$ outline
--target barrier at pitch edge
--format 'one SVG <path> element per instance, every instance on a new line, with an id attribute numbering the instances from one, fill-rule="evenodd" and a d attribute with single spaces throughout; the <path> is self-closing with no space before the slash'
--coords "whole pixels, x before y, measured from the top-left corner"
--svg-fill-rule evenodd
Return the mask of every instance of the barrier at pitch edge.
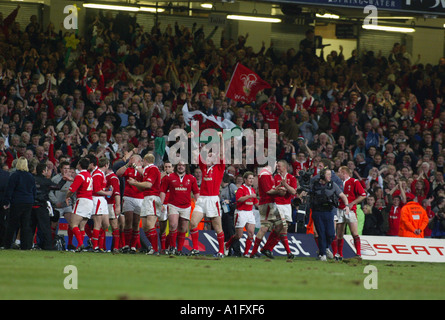
<path id="1" fill-rule="evenodd" d="M 310 257 L 315 258 L 318 254 L 318 248 L 315 242 L 313 235 L 296 233 L 289 233 L 288 236 L 289 247 L 292 253 L 297 257 Z M 199 242 L 199 249 L 202 254 L 213 254 L 218 251 L 218 242 L 214 231 L 200 231 Z M 280 241 L 274 248 L 273 253 L 276 256 L 287 256 L 286 250 Z M 343 252 L 344 258 L 350 258 L 356 255 L 355 253 L 349 246 L 345 245 Z M 246 233 L 244 233 L 243 239 L 240 239 L 241 253 L 244 251 L 246 239 Z M 191 250 L 191 239 L 187 238 L 184 246 L 186 250 Z M 260 248 L 263 247 L 267 240 L 269 233 L 267 233 L 262 242 Z"/>
<path id="2" fill-rule="evenodd" d="M 417 238 L 392 237 L 380 236 L 360 236 L 361 242 L 361 253 L 362 259 L 367 260 L 396 261 L 427 262 L 440 262 L 445 263 L 445 239 Z M 345 242 L 355 251 L 355 247 L 353 243 L 353 238 L 349 235 L 344 235 Z"/>

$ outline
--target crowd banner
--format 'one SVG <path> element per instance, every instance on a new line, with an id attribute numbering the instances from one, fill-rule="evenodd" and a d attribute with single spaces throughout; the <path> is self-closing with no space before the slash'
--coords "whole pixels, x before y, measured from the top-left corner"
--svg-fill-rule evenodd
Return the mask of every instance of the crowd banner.
<path id="1" fill-rule="evenodd" d="M 445 263 L 445 239 L 418 238 L 398 237 L 374 236 L 360 236 L 361 242 L 361 253 L 362 259 L 367 260 L 396 261 L 429 262 L 440 262 Z M 355 248 L 352 236 L 348 235 L 344 236 L 345 241 L 355 253 Z"/>

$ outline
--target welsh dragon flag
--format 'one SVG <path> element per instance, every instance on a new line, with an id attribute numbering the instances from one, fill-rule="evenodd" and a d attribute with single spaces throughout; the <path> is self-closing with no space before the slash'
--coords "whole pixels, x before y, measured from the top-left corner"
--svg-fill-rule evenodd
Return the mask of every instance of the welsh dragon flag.
<path id="1" fill-rule="evenodd" d="M 226 94 L 227 97 L 247 104 L 255 101 L 257 93 L 260 91 L 271 87 L 267 82 L 263 80 L 255 73 L 251 70 L 244 66 L 239 63 L 237 63 L 228 87 Z"/>
<path id="2" fill-rule="evenodd" d="M 184 118 L 184 120 L 188 127 L 192 126 L 191 125 L 191 121 L 199 121 L 199 134 L 206 129 L 210 129 L 210 128 L 214 129 L 218 131 L 222 131 L 225 129 L 230 130 L 231 133 L 234 130 L 239 130 L 239 132 L 242 132 L 242 128 L 241 128 L 231 121 L 227 119 L 222 119 L 221 117 L 209 116 L 198 110 L 194 111 L 189 111 L 187 103 L 183 105 L 182 111 Z M 222 138 L 227 138 L 231 137 L 231 135 L 227 134 Z M 200 141 L 205 143 L 209 141 L 203 141 L 203 139 L 200 139 Z"/>

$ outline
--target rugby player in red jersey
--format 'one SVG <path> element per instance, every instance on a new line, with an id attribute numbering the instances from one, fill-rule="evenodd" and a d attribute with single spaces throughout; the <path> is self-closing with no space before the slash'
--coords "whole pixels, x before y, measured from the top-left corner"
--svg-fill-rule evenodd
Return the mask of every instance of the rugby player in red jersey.
<path id="1" fill-rule="evenodd" d="M 124 222 L 124 218 L 121 214 L 121 202 L 120 183 L 119 179 L 115 173 L 109 167 L 106 173 L 107 189 L 112 190 L 113 194 L 109 197 L 106 198 L 108 205 L 109 216 L 110 224 L 112 229 L 113 243 L 113 253 L 118 253 L 120 248 L 120 227 Z"/>
<path id="2" fill-rule="evenodd" d="M 246 228 L 247 234 L 247 238 L 245 248 L 243 255 L 245 257 L 249 257 L 248 253 L 252 244 L 254 235 L 255 227 L 256 224 L 253 209 L 254 204 L 258 202 L 256 193 L 252 186 L 254 181 L 254 174 L 251 172 L 246 172 L 243 176 L 244 183 L 237 189 L 236 194 L 235 226 L 235 234 L 229 239 L 225 245 L 227 250 L 229 249 L 233 241 L 241 239 L 243 235 L 244 228 Z"/>
<path id="3" fill-rule="evenodd" d="M 170 254 L 182 254 L 182 251 L 191 215 L 191 194 L 192 192 L 196 202 L 199 198 L 200 191 L 199 189 L 196 178 L 190 174 L 190 170 L 186 164 L 180 162 L 175 165 L 174 172 L 164 177 L 161 186 L 161 191 L 160 196 L 161 200 L 165 205 L 165 201 L 167 194 L 169 195 L 168 206 L 169 236 L 170 234 Z M 178 240 L 178 246 L 176 246 L 176 240 Z"/>
<path id="4" fill-rule="evenodd" d="M 288 223 L 292 223 L 292 209 L 291 202 L 297 193 L 297 182 L 296 177 L 288 173 L 288 164 L 286 160 L 279 160 L 277 163 L 277 173 L 274 177 L 275 185 L 277 189 L 280 189 L 280 191 L 275 197 L 275 203 L 283 222 L 283 227 L 280 234 L 280 239 L 284 246 L 287 253 L 289 259 L 294 258 L 290 250 L 288 242 L 287 233 Z M 271 252 L 274 246 L 274 244 L 269 249 Z"/>
<path id="5" fill-rule="evenodd" d="M 74 208 L 71 220 L 71 226 L 74 235 L 78 243 L 76 249 L 77 253 L 84 249 L 82 232 L 84 232 L 85 225 L 91 216 L 93 209 L 93 183 L 91 175 L 88 170 L 90 163 L 89 159 L 83 158 L 79 160 L 77 168 L 80 172 L 75 176 L 74 180 L 66 194 L 66 202 L 68 206 L 71 205 L 71 198 L 75 193 L 77 199 Z"/>
<path id="6" fill-rule="evenodd" d="M 127 164 L 117 170 L 116 175 L 124 178 L 125 184 L 122 207 L 122 211 L 125 217 L 124 238 L 122 252 L 126 253 L 127 252 L 135 253 L 138 245 L 140 244 L 140 234 L 139 225 L 141 208 L 144 196 L 142 191 L 128 183 L 129 178 L 139 181 L 142 181 L 143 175 L 135 169 L 142 166 L 142 160 L 140 156 L 134 153 L 130 158 Z"/>
<path id="7" fill-rule="evenodd" d="M 199 166 L 202 172 L 202 180 L 200 188 L 200 195 L 195 205 L 190 222 L 191 235 L 193 244 L 193 250 L 189 253 L 193 255 L 199 254 L 198 246 L 199 238 L 198 225 L 205 215 L 210 220 L 217 235 L 219 249 L 215 256 L 219 258 L 224 257 L 224 234 L 221 221 L 221 211 L 219 193 L 225 169 L 224 154 L 224 142 L 222 132 L 218 133 L 220 141 L 220 155 L 209 152 L 204 163 L 199 155 Z"/>
<path id="8" fill-rule="evenodd" d="M 257 252 L 265 234 L 269 229 L 273 229 L 271 233 L 280 233 L 282 226 L 282 222 L 274 199 L 279 191 L 275 186 L 275 182 L 273 177 L 273 173 L 276 167 L 275 163 L 273 167 L 269 166 L 262 168 L 259 174 L 258 179 L 259 207 L 259 211 L 261 223 L 261 229 L 257 232 L 252 250 L 250 255 L 251 259 L 257 257 Z M 260 251 L 267 256 L 273 258 L 271 252 L 267 250 L 266 246 Z"/>
<path id="9" fill-rule="evenodd" d="M 107 196 L 111 196 L 113 192 L 112 190 L 107 190 L 107 181 L 105 175 L 105 171 L 107 171 L 109 167 L 109 161 L 107 158 L 103 157 L 98 160 L 95 156 L 90 156 L 90 164 L 98 165 L 92 170 L 93 188 L 93 204 L 92 219 L 94 223 L 92 242 L 94 252 L 105 251 L 105 236 L 109 226 L 108 205 L 106 199 Z"/>
<path id="10" fill-rule="evenodd" d="M 349 212 L 345 210 L 346 206 L 340 198 L 337 214 L 338 219 L 337 224 L 337 248 L 338 252 L 335 258 L 341 261 L 343 254 L 343 249 L 344 241 L 343 237 L 345 229 L 345 223 L 348 223 L 352 235 L 357 256 L 361 257 L 361 247 L 360 238 L 358 232 L 357 209 L 357 205 L 366 198 L 366 192 L 363 188 L 359 180 L 351 177 L 351 170 L 346 166 L 339 167 L 339 176 L 343 182 L 343 192 L 346 196 L 348 200 Z"/>
<path id="11" fill-rule="evenodd" d="M 153 248 L 153 254 L 159 255 L 158 237 L 156 228 L 156 224 L 158 217 L 162 209 L 162 203 L 160 198 L 161 172 L 155 164 L 154 166 L 155 156 L 150 153 L 144 156 L 143 163 L 144 167 L 143 172 L 143 180 L 140 182 L 132 178 L 128 180 L 129 184 L 136 187 L 143 192 L 144 198 L 141 209 L 141 215 L 142 227 Z"/>
<path id="12" fill-rule="evenodd" d="M 161 246 L 161 253 L 169 254 L 168 253 L 169 240 L 171 235 L 169 232 L 168 238 L 166 235 L 167 223 L 168 220 L 167 209 L 169 194 L 167 193 L 164 202 L 161 196 L 161 202 L 163 203 L 163 207 L 161 211 L 158 216 L 159 228 L 159 234 Z M 164 169 L 161 173 L 161 190 L 166 177 L 173 172 L 173 166 L 171 162 L 165 161 L 163 165 L 163 169 Z"/>

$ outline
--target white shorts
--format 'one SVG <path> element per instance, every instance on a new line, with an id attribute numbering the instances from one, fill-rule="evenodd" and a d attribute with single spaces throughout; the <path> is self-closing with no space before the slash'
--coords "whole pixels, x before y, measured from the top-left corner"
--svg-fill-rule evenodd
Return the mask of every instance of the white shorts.
<path id="1" fill-rule="evenodd" d="M 89 199 L 83 198 L 78 198 L 75 203 L 73 213 L 80 216 L 84 218 L 90 219 L 93 211 L 93 201 Z"/>
<path id="2" fill-rule="evenodd" d="M 115 208 L 115 204 L 108 204 L 108 209 L 109 219 L 115 219 L 119 218 L 120 215 L 116 215 Z"/>
<path id="3" fill-rule="evenodd" d="M 277 206 L 275 203 L 267 203 L 265 204 L 259 205 L 258 210 L 259 208 L 260 220 L 263 222 L 280 220 L 278 211 Z"/>
<path id="4" fill-rule="evenodd" d="M 180 208 L 171 204 L 168 204 L 168 216 L 173 215 L 179 215 L 181 219 L 182 218 L 190 221 L 191 217 L 191 206 L 187 208 Z"/>
<path id="5" fill-rule="evenodd" d="M 283 204 L 285 205 L 280 204 L 276 204 L 280 217 L 285 219 L 288 222 L 292 222 L 292 208 L 291 204 Z"/>
<path id="6" fill-rule="evenodd" d="M 354 211 L 350 210 L 348 215 L 347 215 L 345 210 L 343 209 L 337 209 L 337 219 L 338 217 L 337 223 L 341 224 L 342 223 L 351 223 L 358 222 L 356 213 Z"/>
<path id="7" fill-rule="evenodd" d="M 92 216 L 103 215 L 108 215 L 108 204 L 105 198 L 106 197 L 99 197 L 93 196 L 93 207 Z"/>
<path id="8" fill-rule="evenodd" d="M 200 212 L 202 213 L 208 218 L 220 217 L 221 215 L 221 209 L 219 196 L 200 196 L 196 202 L 194 211 Z"/>
<path id="9" fill-rule="evenodd" d="M 161 214 L 162 208 L 162 204 L 161 200 L 159 196 L 147 196 L 143 199 L 140 216 L 142 217 L 153 216 L 158 216 Z"/>
<path id="10" fill-rule="evenodd" d="M 132 212 L 139 215 L 141 212 L 141 210 L 143 199 L 134 198 L 125 196 L 123 198 L 122 212 L 124 213 L 127 212 Z"/>
<path id="11" fill-rule="evenodd" d="M 255 225 L 256 223 L 255 217 L 253 211 L 243 211 L 235 210 L 235 228 L 243 228 L 247 225 L 245 224 L 251 224 Z"/>

